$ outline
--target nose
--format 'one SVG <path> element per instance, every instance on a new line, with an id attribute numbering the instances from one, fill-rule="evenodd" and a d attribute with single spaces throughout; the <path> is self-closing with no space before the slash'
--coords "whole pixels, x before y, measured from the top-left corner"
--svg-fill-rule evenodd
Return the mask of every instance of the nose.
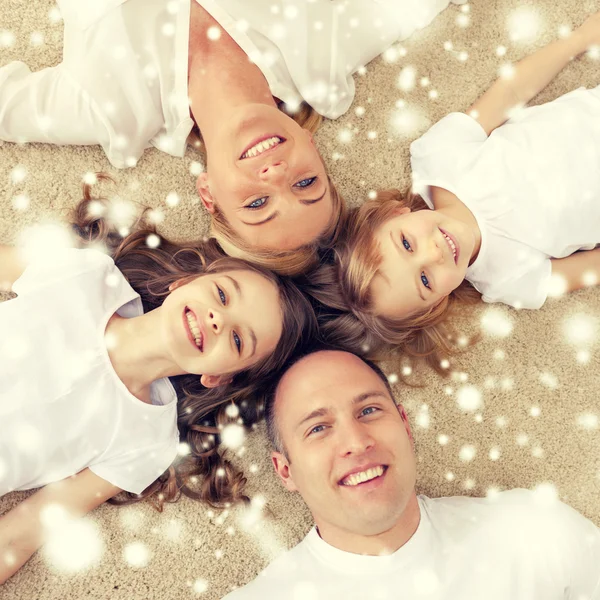
<path id="1" fill-rule="evenodd" d="M 208 311 L 206 320 L 207 328 L 208 329 L 212 330 L 212 332 L 217 334 L 221 332 L 223 328 L 223 318 L 222 314 L 218 311 L 214 309 L 209 309 Z"/>
<path id="2" fill-rule="evenodd" d="M 430 241 L 425 248 L 426 254 L 425 258 L 427 263 L 432 265 L 436 264 L 440 264 L 444 262 L 444 256 L 443 247 L 441 246 L 442 242 L 438 241 L 435 236 L 432 236 Z"/>
<path id="3" fill-rule="evenodd" d="M 268 181 L 274 183 L 280 181 L 285 175 L 288 169 L 288 165 L 286 161 L 280 160 L 279 161 L 268 163 L 262 166 L 259 172 L 259 178 L 264 181 Z"/>
<path id="4" fill-rule="evenodd" d="M 340 435 L 341 443 L 341 454 L 344 456 L 355 454 L 361 454 L 371 449 L 374 445 L 374 440 L 369 431 L 367 426 L 356 421 L 354 421 L 342 430 Z"/>

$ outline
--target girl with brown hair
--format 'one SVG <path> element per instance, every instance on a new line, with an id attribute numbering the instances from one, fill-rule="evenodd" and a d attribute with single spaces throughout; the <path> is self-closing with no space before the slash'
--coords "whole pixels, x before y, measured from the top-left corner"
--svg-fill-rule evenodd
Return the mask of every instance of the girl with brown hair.
<path id="1" fill-rule="evenodd" d="M 113 249 L 112 257 L 94 248 L 64 248 L 32 256 L 15 247 L 0 246 L 0 281 L 18 296 L 0 304 L 0 317 L 2 368 L 0 372 L 0 411 L 3 429 L 0 438 L 0 495 L 16 490 L 42 488 L 0 519 L 0 584 L 19 568 L 44 541 L 43 511 L 49 504 L 59 504 L 73 517 L 86 513 L 124 490 L 127 497 L 119 503 L 153 497 L 159 506 L 183 494 L 215 504 L 243 500 L 243 477 L 217 450 L 223 422 L 233 409 L 246 427 L 257 420 L 260 410 L 252 403 L 257 390 L 281 367 L 293 350 L 315 334 L 315 319 L 309 303 L 292 283 L 262 268 L 222 254 L 213 240 L 200 247 L 177 245 L 159 237 L 154 230 L 141 228 L 121 240 L 101 215 L 102 202 L 92 198 L 86 185 L 84 200 L 76 208 L 75 229 L 89 242 L 102 243 Z M 201 483 L 192 485 L 198 475 Z"/>
<path id="2" fill-rule="evenodd" d="M 480 296 L 487 302 L 501 302 L 519 309 L 540 309 L 548 296 L 572 291 L 597 283 L 600 257 L 600 214 L 597 199 L 600 189 L 600 126 L 600 87 L 572 91 L 551 102 L 538 106 L 523 108 L 571 60 L 600 43 L 600 13 L 596 13 L 565 39 L 558 40 L 517 63 L 509 77 L 501 77 L 466 113 L 450 113 L 410 146 L 414 186 L 409 194 L 389 192 L 365 203 L 350 217 L 344 239 L 337 250 L 338 269 L 331 279 L 346 309 L 327 325 L 335 339 L 355 346 L 360 339 L 380 348 L 399 347 L 410 354 L 428 357 L 431 364 L 439 369 L 441 354 L 451 350 L 447 321 L 451 305 Z"/>
<path id="3" fill-rule="evenodd" d="M 345 207 L 311 138 L 322 116 L 336 118 L 348 110 L 354 95 L 353 73 L 392 44 L 428 24 L 451 0 L 379 0 L 375 3 L 358 0 L 305 2 L 294 0 L 112 0 L 58 0 L 65 24 L 63 63 L 32 74 L 21 61 L 0 68 L 0 140 L 65 144 L 101 144 L 111 163 L 118 168 L 135 166 L 149 144 L 174 156 L 183 156 L 191 129 L 197 126 L 205 146 L 207 171 L 199 177 L 197 187 L 203 203 L 212 216 L 212 233 L 229 255 L 248 259 L 287 275 L 302 272 L 317 261 L 319 248 L 331 246 L 338 237 Z"/>

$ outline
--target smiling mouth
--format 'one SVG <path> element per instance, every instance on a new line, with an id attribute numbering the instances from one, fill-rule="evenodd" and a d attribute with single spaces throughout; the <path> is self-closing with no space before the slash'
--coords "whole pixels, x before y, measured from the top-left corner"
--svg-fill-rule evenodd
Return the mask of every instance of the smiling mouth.
<path id="1" fill-rule="evenodd" d="M 195 314 L 187 307 L 185 307 L 184 315 L 185 317 L 185 321 L 187 324 L 186 331 L 187 329 L 188 338 L 194 345 L 198 349 L 202 352 L 204 339 L 196 318 Z"/>
<path id="2" fill-rule="evenodd" d="M 338 484 L 349 487 L 355 487 L 378 478 L 382 476 L 387 471 L 387 466 L 383 465 L 379 465 L 365 470 L 365 471 L 354 473 L 343 478 Z"/>
<path id="3" fill-rule="evenodd" d="M 452 237 L 447 233 L 444 230 L 440 229 L 440 231 L 445 239 L 450 250 L 453 256 L 455 264 L 457 264 L 458 257 L 459 253 L 459 249 L 458 245 Z"/>
<path id="4" fill-rule="evenodd" d="M 272 149 L 285 142 L 285 138 L 278 136 L 265 136 L 254 142 L 241 154 L 240 159 L 241 160 L 258 156 Z"/>

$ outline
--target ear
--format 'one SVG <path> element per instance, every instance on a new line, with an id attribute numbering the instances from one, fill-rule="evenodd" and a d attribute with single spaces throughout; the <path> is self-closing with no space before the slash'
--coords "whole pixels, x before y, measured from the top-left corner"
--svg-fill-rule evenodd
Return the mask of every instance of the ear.
<path id="1" fill-rule="evenodd" d="M 208 176 L 206 172 L 200 174 L 198 178 L 196 183 L 197 191 L 203 204 L 208 212 L 212 214 L 215 212 L 215 203 L 210 191 L 208 183 Z"/>
<path id="2" fill-rule="evenodd" d="M 314 139 L 312 133 L 307 129 L 303 128 L 303 131 L 308 138 L 310 142 L 314 145 Z"/>
<path id="3" fill-rule="evenodd" d="M 271 456 L 273 465 L 276 472 L 284 486 L 287 490 L 293 492 L 298 491 L 293 480 L 290 468 L 289 462 L 283 454 L 279 452 L 273 451 Z"/>
<path id="4" fill-rule="evenodd" d="M 397 216 L 410 213 L 411 211 L 409 207 L 403 206 L 398 206 L 394 211 L 393 215 Z"/>
<path id="5" fill-rule="evenodd" d="M 405 429 L 413 447 L 414 447 L 414 440 L 408 417 L 404 408 L 401 404 L 397 404 L 397 408 L 405 427 Z"/>
<path id="6" fill-rule="evenodd" d="M 181 280 L 177 280 L 170 284 L 168 288 L 169 292 L 171 292 L 184 284 L 184 281 L 180 279 Z"/>
<path id="7" fill-rule="evenodd" d="M 200 381 L 203 386 L 207 388 L 213 388 L 231 383 L 233 377 L 226 375 L 206 375 L 202 374 L 200 378 Z"/>

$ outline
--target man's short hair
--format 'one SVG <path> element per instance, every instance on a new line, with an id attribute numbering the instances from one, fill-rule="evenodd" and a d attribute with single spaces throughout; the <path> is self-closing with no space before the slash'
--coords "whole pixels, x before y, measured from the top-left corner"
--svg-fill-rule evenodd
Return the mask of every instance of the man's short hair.
<path id="1" fill-rule="evenodd" d="M 293 355 L 282 369 L 275 379 L 272 387 L 266 395 L 265 406 L 265 417 L 268 439 L 273 449 L 283 454 L 289 459 L 287 452 L 277 425 L 275 406 L 276 395 L 281 381 L 287 372 L 297 363 L 301 360 L 313 354 L 323 351 L 346 351 L 326 345 L 319 345 Z M 390 395 L 391 399 L 395 401 L 393 392 L 388 378 L 381 368 L 373 362 L 367 359 L 355 354 L 355 356 L 370 368 L 383 382 Z"/>

